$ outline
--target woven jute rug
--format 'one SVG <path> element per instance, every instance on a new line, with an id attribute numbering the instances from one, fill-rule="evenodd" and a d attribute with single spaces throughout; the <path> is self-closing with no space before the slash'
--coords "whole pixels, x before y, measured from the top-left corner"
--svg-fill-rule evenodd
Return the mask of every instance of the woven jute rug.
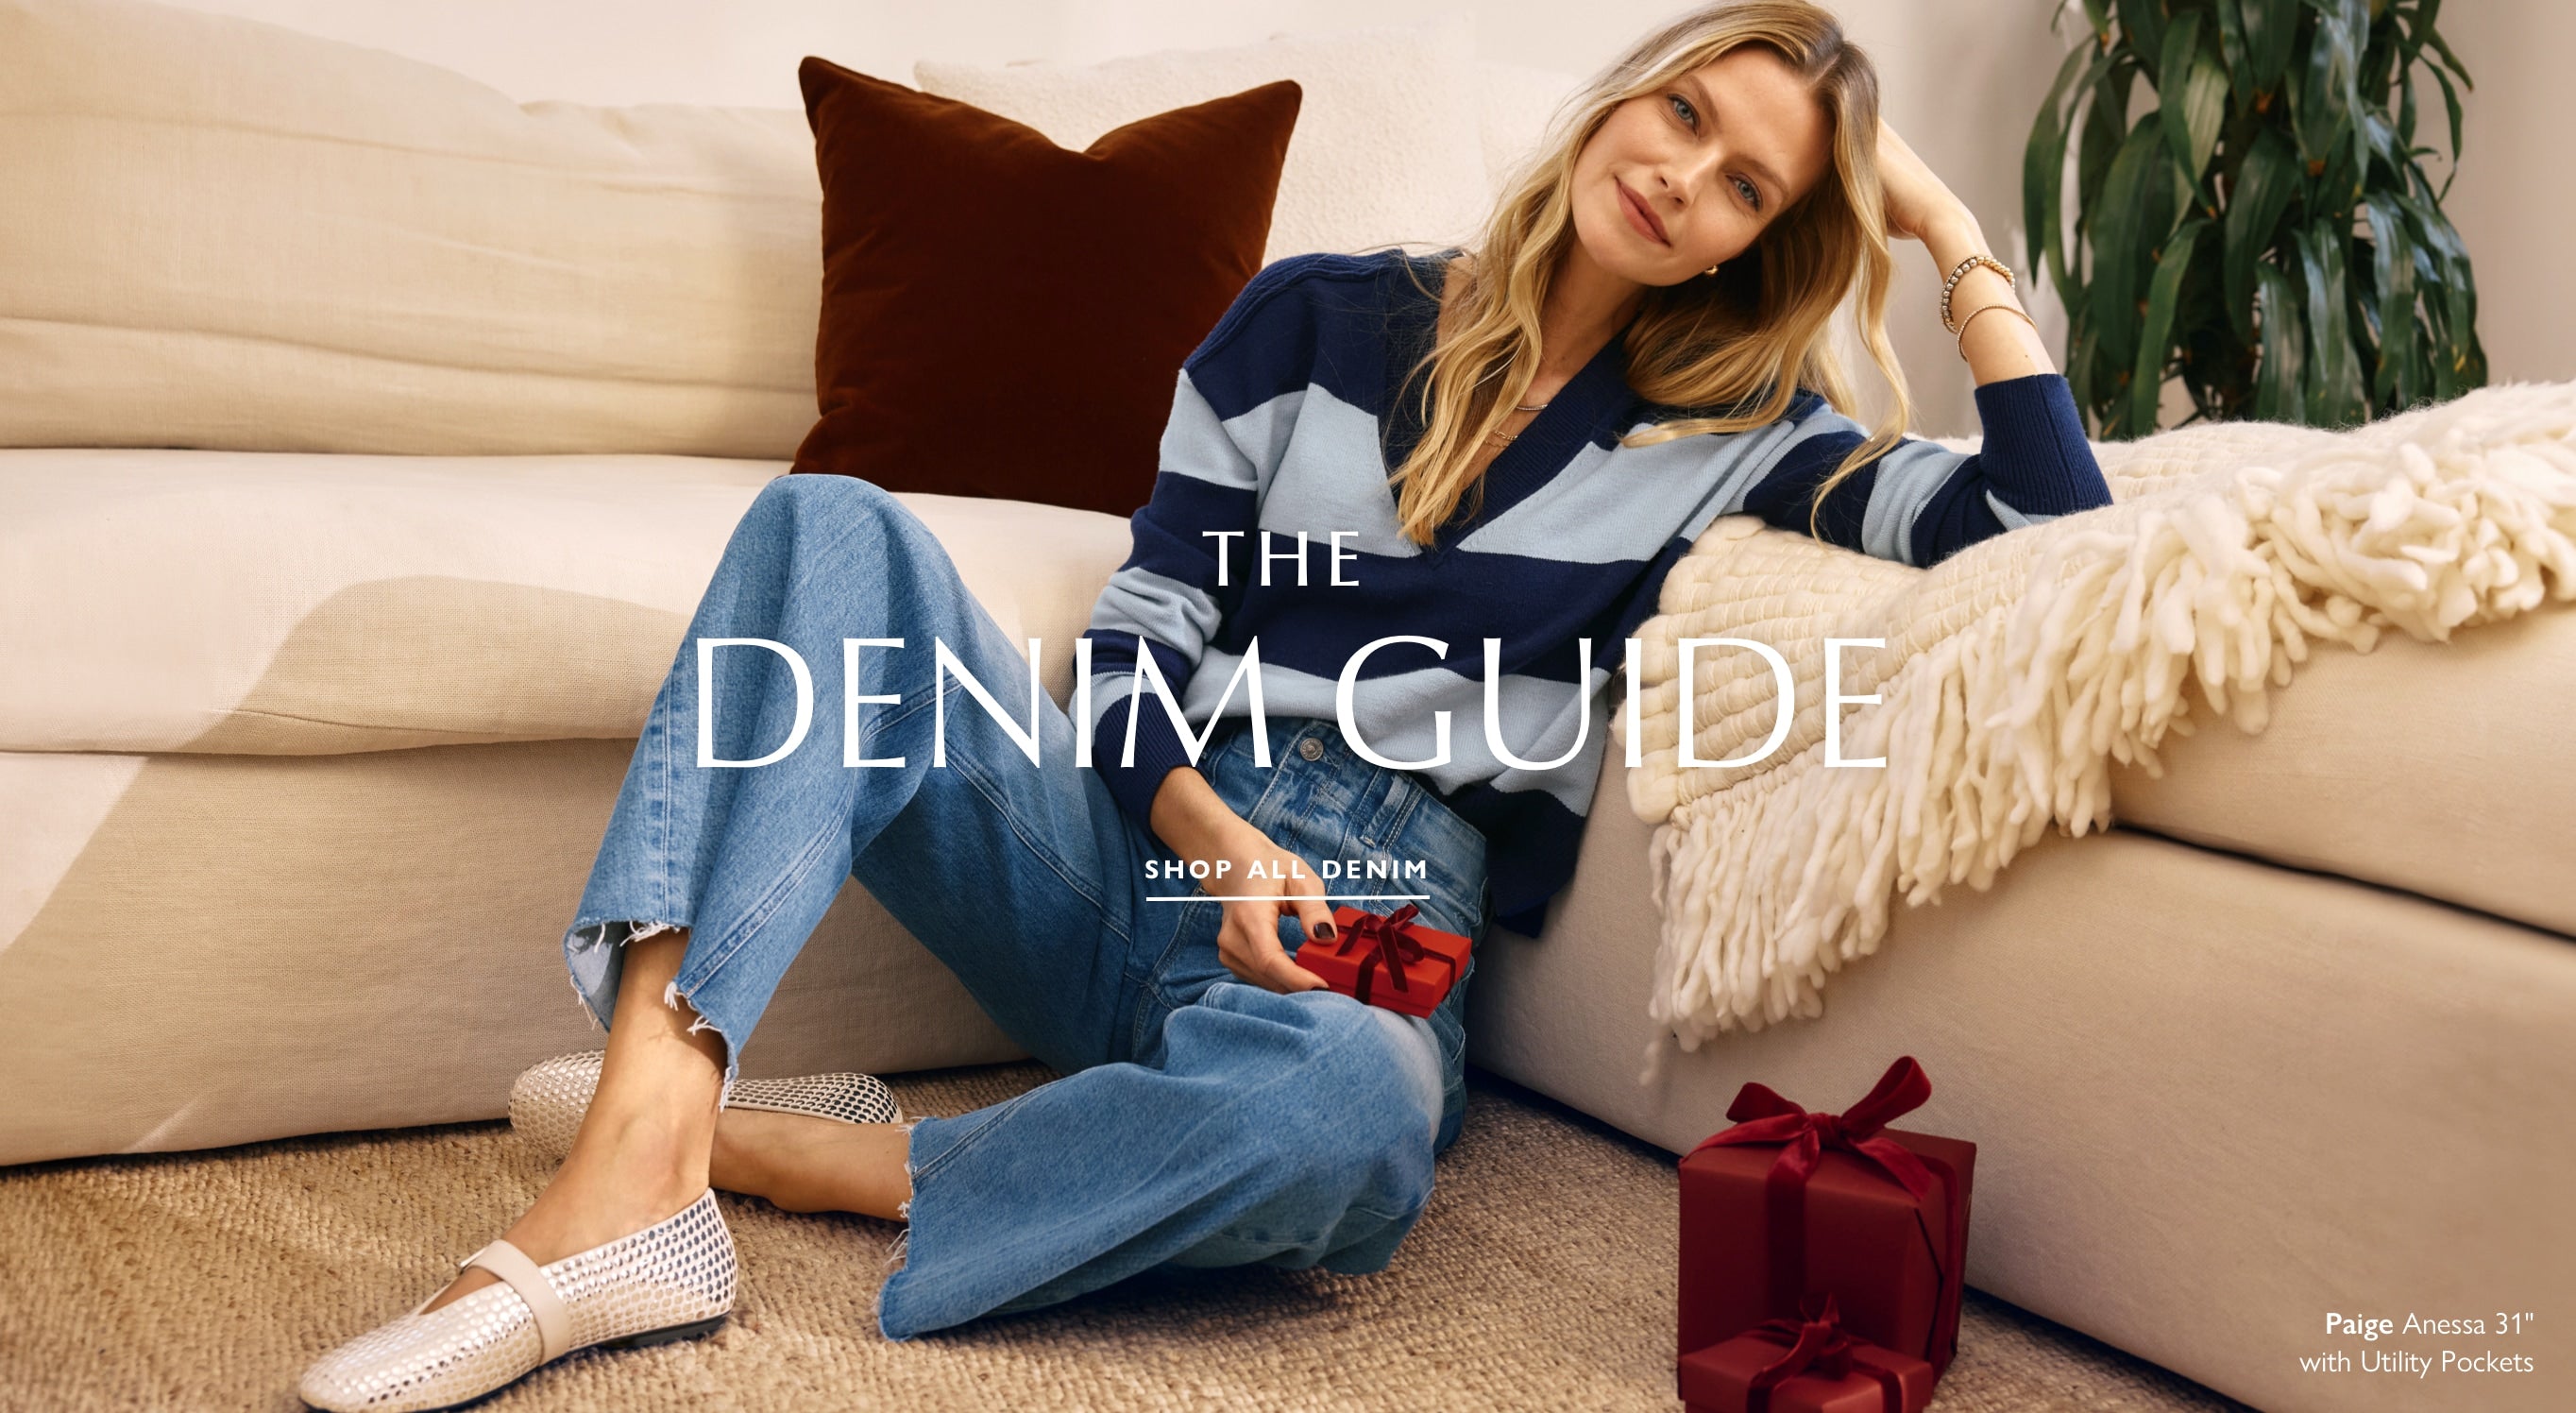
<path id="1" fill-rule="evenodd" d="M 784 1213 L 755 1198 L 725 1198 L 744 1272 L 732 1324 L 699 1343 L 570 1357 L 477 1406 L 488 1410 L 1061 1409 L 1672 1409 L 1677 1191 L 1672 1157 L 1508 1084 L 1476 1074 L 1464 1134 L 1440 1164 L 1433 1204 L 1386 1272 L 1362 1278 L 1260 1268 L 1147 1275 L 1065 1305 L 893 1344 L 876 1333 L 872 1304 L 900 1228 L 866 1218 Z M 292 1389 L 305 1364 L 338 1342 L 410 1307 L 516 1216 L 548 1176 L 500 1122 L 286 1140 L 201 1153 L 72 1160 L 0 1170 L 0 1405 L 10 1409 L 299 1409 Z M 1940 1413 L 2234 1409 L 2239 1405 L 2075 1333 L 1971 1293 L 1956 1360 L 1933 1406 Z M 907 1111 L 950 1115 L 1000 1100 L 1050 1077 L 1024 1064 L 909 1076 L 893 1082 Z"/>

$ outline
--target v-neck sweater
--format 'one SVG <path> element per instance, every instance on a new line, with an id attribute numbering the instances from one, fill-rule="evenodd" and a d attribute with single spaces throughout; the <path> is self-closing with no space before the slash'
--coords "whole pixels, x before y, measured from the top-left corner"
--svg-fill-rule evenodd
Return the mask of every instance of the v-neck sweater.
<path id="1" fill-rule="evenodd" d="M 1627 386 L 1625 339 L 1614 335 L 1485 468 L 1481 485 L 1425 548 L 1402 535 L 1390 475 L 1420 438 L 1419 382 L 1398 388 L 1432 340 L 1448 253 L 1387 254 L 1291 256 L 1258 273 L 1180 370 L 1150 502 L 1132 515 L 1133 549 L 1105 586 L 1090 620 L 1092 762 L 1121 808 L 1150 831 L 1150 806 L 1168 771 L 1199 760 L 1174 711 L 1200 743 L 1226 718 L 1252 716 L 1255 697 L 1237 673 L 1255 655 L 1264 715 L 1341 720 L 1340 684 L 1354 657 L 1384 638 L 1435 639 L 1381 644 L 1356 665 L 1344 730 L 1413 774 L 1486 836 L 1495 921 L 1525 936 L 1540 936 L 1547 902 L 1569 878 L 1608 742 L 1608 690 L 1633 631 L 1655 612 L 1663 578 L 1717 516 L 1748 512 L 1803 534 L 1816 487 L 1868 431 L 1804 389 L 1778 422 L 1626 448 L 1621 436 L 1693 413 L 1644 401 Z M 1880 557 L 1923 566 L 2003 531 L 2111 502 L 2064 378 L 2050 373 L 1979 386 L 1983 451 L 1963 454 L 1910 437 L 1825 495 L 1819 525 L 1827 540 Z M 1500 643 L 1492 729 L 1515 764 L 1498 755 L 1487 729 L 1487 639 Z"/>

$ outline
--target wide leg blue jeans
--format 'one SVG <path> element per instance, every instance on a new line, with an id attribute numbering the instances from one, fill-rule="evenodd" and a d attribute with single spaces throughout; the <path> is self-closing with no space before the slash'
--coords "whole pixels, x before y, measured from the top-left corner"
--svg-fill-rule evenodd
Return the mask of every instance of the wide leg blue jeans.
<path id="1" fill-rule="evenodd" d="M 1073 721 L 1034 685 L 1026 654 L 972 597 L 931 532 L 893 496 L 865 480 L 814 474 L 772 481 L 738 523 L 647 721 L 564 948 L 576 991 L 601 1026 L 611 1025 L 626 940 L 673 927 L 691 929 L 683 966 L 663 999 L 683 998 L 727 1042 L 726 1083 L 777 983 L 846 879 L 854 877 L 958 976 L 1001 1029 L 1064 1076 L 1004 1103 L 911 1128 L 908 1257 L 880 1294 L 880 1329 L 894 1339 L 1073 1297 L 1157 1265 L 1269 1264 L 1357 1273 L 1383 1269 L 1428 1200 L 1434 1155 L 1456 1138 L 1463 1112 L 1463 978 L 1432 1017 L 1412 1019 L 1326 991 L 1284 995 L 1235 980 L 1215 951 L 1223 907 L 1183 880 L 1147 878 L 1147 864 L 1178 857 L 1118 808 L 1095 771 L 1076 766 Z M 1380 912 L 1417 900 L 1424 924 L 1482 939 L 1491 915 L 1483 837 L 1412 775 L 1365 763 L 1326 720 L 1270 721 L 1268 767 L 1257 762 L 1249 720 L 1223 727 L 1199 769 L 1234 810 L 1326 879 L 1326 892 Z M 937 642 L 1000 705 L 1007 727 L 952 670 L 934 681 Z M 1365 880 L 1371 862 L 1413 875 Z M 701 664 L 715 709 L 700 720 Z M 1295 951 L 1303 935 L 1283 920 L 1282 944 Z M 1326 862 L 1364 877 L 1332 880 Z M 1218 891 L 1276 891 L 1232 881 Z"/>

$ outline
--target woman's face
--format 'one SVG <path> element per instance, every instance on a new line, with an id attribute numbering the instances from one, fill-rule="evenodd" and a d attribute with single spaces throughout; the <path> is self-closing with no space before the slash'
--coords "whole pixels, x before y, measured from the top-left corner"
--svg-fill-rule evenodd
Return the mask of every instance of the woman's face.
<path id="1" fill-rule="evenodd" d="M 1830 167 L 1830 125 L 1822 106 L 1781 58 L 1768 48 L 1745 46 L 1617 106 L 1579 153 L 1573 176 L 1572 208 L 1577 237 L 1592 260 L 1608 272 L 1643 285 L 1669 287 L 1747 250 L 1770 222 L 1809 191 Z"/>

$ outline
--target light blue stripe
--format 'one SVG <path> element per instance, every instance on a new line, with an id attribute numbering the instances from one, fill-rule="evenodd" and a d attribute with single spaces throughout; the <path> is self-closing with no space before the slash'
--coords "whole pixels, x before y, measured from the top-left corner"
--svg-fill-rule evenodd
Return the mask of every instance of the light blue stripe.
<path id="1" fill-rule="evenodd" d="M 1729 438 L 1703 436 L 1632 449 L 1583 445 L 1556 477 L 1464 538 L 1458 545 L 1463 552 L 1502 554 L 1580 564 L 1602 564 L 1640 560 L 1650 529 L 1682 519 L 1707 497 L 1710 468 L 1742 455 Z"/>
<path id="2" fill-rule="evenodd" d="M 2026 514 L 2015 509 L 2002 501 L 1990 489 L 1983 492 L 1987 502 L 1999 520 L 2009 529 L 2019 529 L 2061 518 L 2055 514 Z"/>
<path id="3" fill-rule="evenodd" d="M 1106 582 L 1087 627 L 1091 632 L 1135 633 L 1194 658 L 1221 625 L 1222 609 L 1209 594 L 1196 587 L 1133 565 L 1117 569 Z"/>
<path id="4" fill-rule="evenodd" d="M 1258 525 L 1293 538 L 1298 529 L 1310 531 L 1310 542 L 1324 541 L 1333 530 L 1355 531 L 1341 541 L 1344 551 L 1407 559 L 1424 551 L 1401 534 L 1375 417 L 1317 385 L 1307 390 L 1293 433 L 1280 452 L 1279 470 L 1259 510 Z"/>
<path id="5" fill-rule="evenodd" d="M 1279 462 L 1279 452 L 1299 422 L 1299 409 L 1305 397 L 1303 390 L 1280 395 L 1228 421 L 1223 421 L 1185 373 L 1177 379 L 1173 408 L 1158 449 L 1158 469 L 1233 489 L 1262 492 Z"/>
<path id="6" fill-rule="evenodd" d="M 1933 442 L 1906 439 L 1877 462 L 1876 480 L 1863 519 L 1863 549 L 1874 556 L 1911 565 L 1913 528 L 1925 506 L 1966 460 L 1966 454 L 1949 451 Z"/>

